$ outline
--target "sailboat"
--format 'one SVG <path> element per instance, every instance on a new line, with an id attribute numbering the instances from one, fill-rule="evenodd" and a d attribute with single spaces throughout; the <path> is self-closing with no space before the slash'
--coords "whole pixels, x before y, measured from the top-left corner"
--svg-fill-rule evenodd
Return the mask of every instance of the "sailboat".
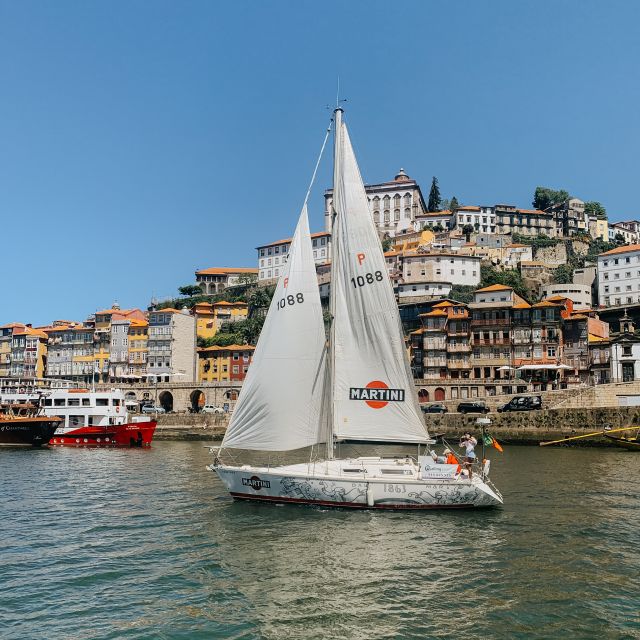
<path id="1" fill-rule="evenodd" d="M 291 243 L 287 263 L 279 279 L 250 367 L 221 446 L 212 450 L 216 457 L 208 469 L 216 473 L 235 499 L 372 509 L 413 509 L 487 507 L 502 504 L 502 496 L 484 473 L 463 474 L 458 465 L 444 464 L 434 451 L 420 410 L 403 337 L 402 325 L 379 238 L 369 210 L 367 196 L 340 107 L 334 111 L 334 171 L 330 313 L 331 319 L 328 339 L 321 305 L 308 222 L 306 198 Z M 342 457 L 336 454 L 336 444 L 349 441 L 417 445 L 417 455 Z M 308 452 L 308 460 L 291 464 L 261 462 L 242 463 L 242 457 L 255 458 L 255 453 L 279 455 L 298 450 Z"/>

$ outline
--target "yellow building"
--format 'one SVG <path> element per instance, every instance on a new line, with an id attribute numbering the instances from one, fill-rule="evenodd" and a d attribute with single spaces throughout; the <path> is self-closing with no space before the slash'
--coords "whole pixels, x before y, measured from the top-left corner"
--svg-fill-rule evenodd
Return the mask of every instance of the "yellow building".
<path id="1" fill-rule="evenodd" d="M 129 324 L 128 337 L 129 369 L 129 374 L 135 378 L 141 378 L 146 375 L 147 371 L 148 345 L 148 330 L 149 324 L 147 320 L 132 319 Z"/>
<path id="2" fill-rule="evenodd" d="M 194 306 L 193 312 L 196 318 L 196 336 L 203 339 L 214 337 L 219 330 L 222 324 L 232 322 L 246 320 L 248 316 L 248 304 L 244 302 L 233 302 L 222 301 L 211 304 L 209 303 L 199 303 Z"/>
<path id="3" fill-rule="evenodd" d="M 12 335 L 11 350 L 11 363 L 10 376 L 16 378 L 44 378 L 46 366 L 48 335 L 40 329 L 35 329 L 27 325 L 22 328 L 14 328 Z"/>
<path id="4" fill-rule="evenodd" d="M 252 359 L 255 347 L 250 345 L 230 345 L 228 346 L 214 346 L 206 348 L 198 349 L 198 381 L 203 382 L 242 381 L 245 377 Z"/>

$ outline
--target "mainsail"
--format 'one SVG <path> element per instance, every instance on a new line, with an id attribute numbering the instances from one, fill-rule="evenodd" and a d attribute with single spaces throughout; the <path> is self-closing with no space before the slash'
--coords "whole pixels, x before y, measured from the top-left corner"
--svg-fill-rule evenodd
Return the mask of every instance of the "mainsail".
<path id="1" fill-rule="evenodd" d="M 326 437 L 321 418 L 321 407 L 325 382 L 325 332 L 308 221 L 307 208 L 305 203 L 289 250 L 288 259 L 277 285 L 254 355 L 231 420 L 221 447 L 269 451 L 286 451 L 309 446 L 325 441 Z"/>
<path id="2" fill-rule="evenodd" d="M 333 319 L 332 332 L 333 434 L 338 439 L 404 442 L 424 442 L 429 438 L 420 411 L 405 347 L 402 328 L 380 241 L 369 210 L 367 197 L 346 127 L 342 120 L 342 110 L 336 109 L 333 206 L 331 300 Z"/>

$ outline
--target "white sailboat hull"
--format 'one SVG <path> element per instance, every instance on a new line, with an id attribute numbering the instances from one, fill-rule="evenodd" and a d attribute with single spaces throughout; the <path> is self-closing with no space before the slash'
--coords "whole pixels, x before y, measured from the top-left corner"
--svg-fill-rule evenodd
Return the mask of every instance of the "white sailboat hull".
<path id="1" fill-rule="evenodd" d="M 232 496 L 237 499 L 278 503 L 293 503 L 334 507 L 401 510 L 490 507 L 502 504 L 502 497 L 498 491 L 477 475 L 470 479 L 460 476 L 438 479 L 420 477 L 419 468 L 410 460 L 402 460 L 378 458 L 360 458 L 271 467 L 260 467 L 247 465 L 235 466 L 225 465 L 217 462 L 208 467 L 212 471 L 216 472 Z"/>

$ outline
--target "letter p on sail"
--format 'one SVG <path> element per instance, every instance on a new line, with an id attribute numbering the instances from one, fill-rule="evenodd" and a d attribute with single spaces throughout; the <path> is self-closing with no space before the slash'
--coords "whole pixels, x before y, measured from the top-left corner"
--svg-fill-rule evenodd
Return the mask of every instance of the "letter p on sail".
<path id="1" fill-rule="evenodd" d="M 289 277 L 285 277 L 283 283 L 284 288 L 287 288 L 288 284 Z"/>
<path id="2" fill-rule="evenodd" d="M 358 253 L 357 256 L 357 258 L 359 265 L 363 265 L 362 264 L 365 258 L 365 254 L 363 253 Z"/>

